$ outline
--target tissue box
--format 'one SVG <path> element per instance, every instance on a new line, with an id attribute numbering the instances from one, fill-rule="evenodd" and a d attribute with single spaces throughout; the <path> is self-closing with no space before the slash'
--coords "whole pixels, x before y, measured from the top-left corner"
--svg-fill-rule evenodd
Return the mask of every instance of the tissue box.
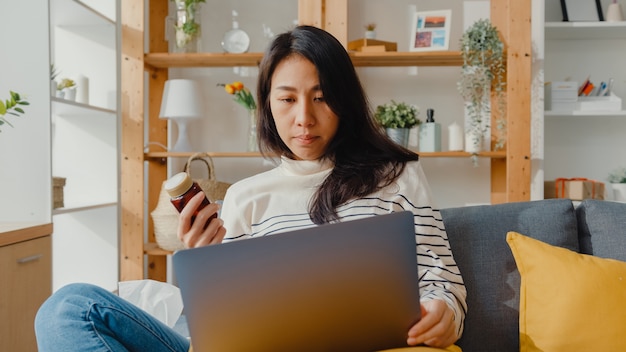
<path id="1" fill-rule="evenodd" d="M 583 96 L 579 97 L 576 106 L 576 110 L 585 111 L 620 111 L 622 108 L 622 100 L 618 97 L 612 93 L 608 96 Z"/>
<path id="2" fill-rule="evenodd" d="M 597 181 L 584 178 L 559 178 L 553 181 L 544 181 L 544 198 L 568 198 L 573 200 L 594 199 L 604 200 L 605 187 L 604 183 Z"/>
<path id="3" fill-rule="evenodd" d="M 564 111 L 570 111 L 576 109 L 576 105 L 578 101 L 578 86 L 577 82 L 569 81 L 562 81 L 556 82 L 547 83 L 545 89 L 545 110 Z"/>

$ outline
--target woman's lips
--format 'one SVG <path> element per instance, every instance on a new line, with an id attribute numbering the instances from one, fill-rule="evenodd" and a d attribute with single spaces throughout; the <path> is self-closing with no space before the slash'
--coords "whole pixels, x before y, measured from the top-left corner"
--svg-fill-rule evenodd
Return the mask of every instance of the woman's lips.
<path id="1" fill-rule="evenodd" d="M 299 135 L 294 138 L 297 140 L 301 143 L 304 144 L 310 144 L 314 142 L 317 138 L 317 137 L 310 135 Z"/>

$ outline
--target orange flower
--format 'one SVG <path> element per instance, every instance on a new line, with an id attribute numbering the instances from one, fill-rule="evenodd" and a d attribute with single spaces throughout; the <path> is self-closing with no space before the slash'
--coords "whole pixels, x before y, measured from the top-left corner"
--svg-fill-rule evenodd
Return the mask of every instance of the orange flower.
<path id="1" fill-rule="evenodd" d="M 233 95 L 231 94 L 235 94 L 236 90 L 236 89 L 233 84 L 228 84 L 224 85 L 224 88 L 227 93 Z"/>
<path id="2" fill-rule="evenodd" d="M 236 81 L 232 83 L 232 86 L 236 89 L 234 90 L 239 91 L 243 89 L 244 87 L 243 83 L 239 81 Z"/>
<path id="3" fill-rule="evenodd" d="M 217 86 L 223 86 L 227 93 L 236 96 L 232 99 L 237 103 L 249 110 L 253 110 L 256 109 L 256 104 L 254 100 L 252 93 L 246 88 L 242 82 L 238 81 L 233 82 L 228 84 L 218 83 Z"/>

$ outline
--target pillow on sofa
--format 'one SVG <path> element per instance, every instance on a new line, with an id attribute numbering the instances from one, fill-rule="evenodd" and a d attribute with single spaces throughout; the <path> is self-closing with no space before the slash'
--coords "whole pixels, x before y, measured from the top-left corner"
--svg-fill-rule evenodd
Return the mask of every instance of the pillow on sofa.
<path id="1" fill-rule="evenodd" d="M 511 249 L 521 276 L 520 301 L 520 351 L 626 351 L 626 263 L 612 259 L 605 259 L 577 253 L 564 248 L 556 247 L 515 232 L 509 232 L 506 239 Z"/>
<path id="2" fill-rule="evenodd" d="M 592 254 L 599 257 L 616 259 L 626 261 L 626 225 L 626 203 L 587 199 L 582 201 L 576 209 L 581 247 L 580 249 L 581 253 Z"/>

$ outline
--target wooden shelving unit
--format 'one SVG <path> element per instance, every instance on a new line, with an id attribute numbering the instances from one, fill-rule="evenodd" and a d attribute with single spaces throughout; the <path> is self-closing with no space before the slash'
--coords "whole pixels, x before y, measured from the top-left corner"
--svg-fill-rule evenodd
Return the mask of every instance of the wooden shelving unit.
<path id="1" fill-rule="evenodd" d="M 220 53 L 167 54 L 163 24 L 168 11 L 167 2 L 153 0 L 149 2 L 150 14 L 148 30 L 144 26 L 144 0 L 127 0 L 122 9 L 122 133 L 121 182 L 122 226 L 120 267 L 122 280 L 148 278 L 166 280 L 166 255 L 170 253 L 159 248 L 154 242 L 152 224 L 143 217 L 148 213 L 143 202 L 147 191 L 147 209 L 155 209 L 159 194 L 160 187 L 144 187 L 144 161 L 146 163 L 148 185 L 160 185 L 167 175 L 166 158 L 188 158 L 192 153 L 144 152 L 144 123 L 149 125 L 150 141 L 166 144 L 166 123 L 158 118 L 160 96 L 170 68 L 205 67 L 257 66 L 263 57 L 261 53 L 230 54 Z M 507 113 L 508 119 L 506 151 L 484 152 L 478 156 L 491 159 L 491 199 L 493 203 L 530 200 L 530 72 L 531 68 L 530 19 L 530 3 L 511 0 L 491 0 L 492 22 L 500 29 L 507 49 L 507 81 L 516 83 L 508 87 L 507 96 L 508 100 Z M 424 66 L 461 66 L 463 62 L 459 51 L 420 52 L 351 53 L 353 64 L 360 67 Z M 298 23 L 318 26 L 334 34 L 341 41 L 347 44 L 347 0 L 298 0 Z M 419 153 L 424 158 L 468 158 L 470 154 L 463 152 L 442 152 L 438 153 Z M 210 152 L 211 157 L 242 158 L 257 158 L 262 156 L 257 153 Z M 149 41 L 150 53 L 144 53 L 143 33 L 147 30 L 150 34 Z M 146 114 L 143 109 L 144 92 L 150 92 Z M 147 88 L 143 86 L 144 72 L 148 72 Z M 144 242 L 144 234 L 147 227 L 148 243 Z M 147 254 L 147 264 L 143 258 Z"/>
<path id="2" fill-rule="evenodd" d="M 240 54 L 218 53 L 146 53 L 144 60 L 146 67 L 159 69 L 168 68 L 197 67 L 221 67 L 244 66 L 258 66 L 264 53 L 246 53 Z M 460 52 L 456 51 L 443 51 L 439 52 L 385 52 L 379 53 L 355 52 L 349 53 L 355 66 L 364 67 L 387 67 L 410 66 L 461 66 L 463 63 Z"/>

